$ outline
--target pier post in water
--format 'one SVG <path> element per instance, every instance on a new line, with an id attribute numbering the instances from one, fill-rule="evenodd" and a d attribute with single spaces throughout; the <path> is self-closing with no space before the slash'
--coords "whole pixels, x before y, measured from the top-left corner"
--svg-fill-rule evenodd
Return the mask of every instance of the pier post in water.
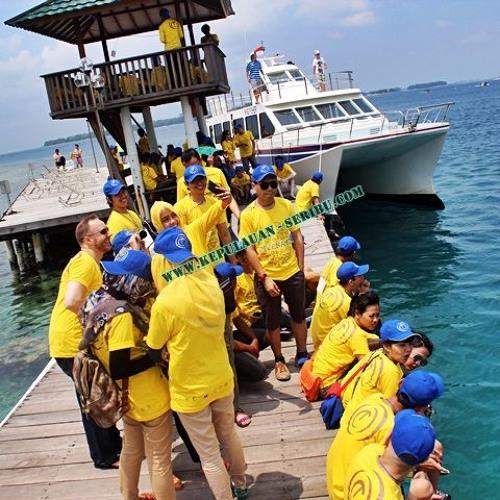
<path id="1" fill-rule="evenodd" d="M 9 263 L 12 269 L 13 268 L 19 268 L 17 258 L 12 240 L 5 240 L 5 245 Z"/>
<path id="2" fill-rule="evenodd" d="M 35 260 L 37 264 L 41 264 L 44 262 L 43 243 L 42 238 L 40 233 L 36 232 L 32 233 L 32 240 L 35 259 Z"/>

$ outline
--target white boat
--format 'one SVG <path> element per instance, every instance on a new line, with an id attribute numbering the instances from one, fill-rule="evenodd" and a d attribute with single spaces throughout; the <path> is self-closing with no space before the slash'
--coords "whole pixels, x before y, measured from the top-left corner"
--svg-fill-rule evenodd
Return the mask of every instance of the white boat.
<path id="1" fill-rule="evenodd" d="M 253 96 L 219 95 L 208 100 L 207 124 L 213 140 L 218 143 L 223 130 L 230 130 L 232 125 L 241 124 L 255 136 L 258 149 L 258 163 L 273 163 L 276 155 L 282 155 L 297 173 L 297 183 L 305 182 L 314 171 L 323 171 L 322 197 L 332 196 L 338 191 L 361 184 L 367 196 L 444 208 L 444 204 L 434 192 L 433 175 L 449 126 L 445 119 L 452 102 L 410 109 L 405 112 L 382 113 L 353 85 L 352 72 L 348 71 L 329 75 L 330 90 L 319 93 L 312 78 L 307 77 L 295 64 L 279 55 L 258 58 L 262 66 L 263 79 L 267 90 L 262 92 L 262 103 L 256 104 Z"/>

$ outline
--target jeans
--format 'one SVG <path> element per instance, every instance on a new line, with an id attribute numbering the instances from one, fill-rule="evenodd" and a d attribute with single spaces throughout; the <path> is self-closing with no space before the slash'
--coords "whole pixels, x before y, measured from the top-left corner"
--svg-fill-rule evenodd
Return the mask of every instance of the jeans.
<path id="1" fill-rule="evenodd" d="M 82 421 L 91 457 L 96 468 L 106 468 L 118 461 L 121 452 L 122 442 L 119 431 L 116 426 L 105 429 L 98 426 L 93 419 L 82 411 L 81 405 L 78 393 L 77 394 L 77 400 L 80 408 Z M 73 380 L 73 358 L 55 358 L 57 363 L 64 373 Z"/>

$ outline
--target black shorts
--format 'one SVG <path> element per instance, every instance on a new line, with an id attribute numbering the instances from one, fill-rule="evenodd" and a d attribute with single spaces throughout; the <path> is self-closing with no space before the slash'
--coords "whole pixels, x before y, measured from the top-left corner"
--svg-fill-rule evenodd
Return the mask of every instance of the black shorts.
<path id="1" fill-rule="evenodd" d="M 299 271 L 286 280 L 280 281 L 274 280 L 281 292 L 280 297 L 272 297 L 266 292 L 263 284 L 255 278 L 255 289 L 258 301 L 264 316 L 266 328 L 270 330 L 274 330 L 280 327 L 282 318 L 281 311 L 281 296 L 283 296 L 288 308 L 293 321 L 299 323 L 305 320 L 305 279 L 303 271 Z"/>

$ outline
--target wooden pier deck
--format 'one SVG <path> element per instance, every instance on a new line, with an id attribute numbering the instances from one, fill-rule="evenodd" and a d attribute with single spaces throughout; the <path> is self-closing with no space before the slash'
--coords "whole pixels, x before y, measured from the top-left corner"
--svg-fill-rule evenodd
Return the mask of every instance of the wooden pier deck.
<path id="1" fill-rule="evenodd" d="M 90 460 L 72 383 L 55 365 L 51 367 L 0 428 L 0 481 L 2 498 L 73 500 L 84 498 L 101 499 L 120 499 L 118 472 L 96 470 Z M 308 403 L 300 392 L 297 369 L 291 365 L 295 350 L 294 341 L 283 342 L 285 357 L 289 363 L 293 378 L 287 382 L 278 382 L 272 373 L 273 359 L 270 349 L 263 351 L 260 356 L 270 369 L 269 377 L 260 383 L 241 385 L 241 406 L 253 416 L 252 424 L 248 428 L 240 430 L 248 466 L 247 475 L 252 498 L 260 500 L 326 499 L 325 457 L 334 435 L 333 431 L 326 431 L 319 413 L 319 403 Z M 173 446 L 173 470 L 185 483 L 185 488 L 176 495 L 179 500 L 208 500 L 213 498 L 206 482 L 190 459 L 181 441 L 177 439 Z M 321 222 L 314 220 L 304 224 L 303 232 L 306 243 L 306 264 L 319 271 L 333 252 Z M 150 491 L 147 469 L 144 464 L 141 477 L 141 491 Z"/>

